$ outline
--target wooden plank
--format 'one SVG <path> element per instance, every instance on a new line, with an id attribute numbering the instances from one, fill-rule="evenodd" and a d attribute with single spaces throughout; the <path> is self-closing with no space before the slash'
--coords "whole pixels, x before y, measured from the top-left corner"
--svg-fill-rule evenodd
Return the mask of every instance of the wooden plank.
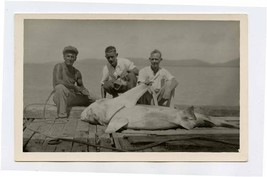
<path id="1" fill-rule="evenodd" d="M 136 149 L 136 146 L 132 145 L 128 140 L 128 139 L 123 137 L 119 137 L 118 139 L 120 144 L 122 148 L 123 149 L 128 151 L 132 151 L 132 150 Z"/>
<path id="2" fill-rule="evenodd" d="M 88 142 L 89 144 L 89 123 L 82 121 L 79 119 L 78 121 L 77 119 L 77 124 L 75 136 L 75 139 L 78 140 L 85 142 Z M 71 151 L 74 152 L 87 152 L 89 151 L 89 147 L 87 145 L 79 143 L 73 143 L 73 146 Z"/>
<path id="3" fill-rule="evenodd" d="M 239 129 L 235 129 L 220 127 L 214 127 L 210 128 L 195 128 L 191 130 L 182 129 L 170 130 L 162 130 L 158 131 L 154 130 L 130 130 L 130 129 L 122 131 L 122 133 L 126 135 L 134 134 L 138 134 L 155 135 L 184 135 L 193 134 L 197 135 L 202 134 L 239 134 Z"/>
<path id="4" fill-rule="evenodd" d="M 24 113 L 24 117 L 29 118 L 33 118 L 37 119 L 40 118 L 44 118 L 44 104 L 42 105 L 38 104 L 34 104 L 26 107 Z M 50 104 L 46 106 L 45 111 L 45 118 L 57 118 L 57 110 L 56 105 L 55 105 Z M 71 111 L 69 116 L 73 118 L 80 118 L 80 116 L 82 112 L 86 107 L 77 107 L 79 106 L 70 108 Z"/>
<path id="5" fill-rule="evenodd" d="M 68 137 L 73 138 L 75 137 L 77 124 L 78 119 L 74 118 L 70 118 L 69 116 L 68 120 L 63 129 L 61 137 Z M 74 142 L 67 141 L 63 141 L 59 144 L 58 145 L 56 149 L 56 152 L 71 152 L 72 147 L 73 143 Z"/>
<path id="6" fill-rule="evenodd" d="M 122 134 L 120 133 L 112 133 L 112 137 L 114 142 L 115 147 L 119 149 L 123 149 L 123 148 L 120 143 L 119 138 L 122 138 Z"/>
<path id="7" fill-rule="evenodd" d="M 28 125 L 29 127 L 30 123 L 35 119 L 31 119 L 25 118 L 23 120 L 23 129 L 24 131 L 27 127 Z"/>
<path id="8" fill-rule="evenodd" d="M 81 131 L 88 132 L 89 130 L 89 123 L 83 121 L 79 119 L 77 122 L 77 126 L 76 131 Z"/>
<path id="9" fill-rule="evenodd" d="M 166 152 L 167 151 L 165 147 L 165 144 L 161 144 L 163 145 L 158 145 L 151 148 L 152 150 L 152 152 Z"/>
<path id="10" fill-rule="evenodd" d="M 49 134 L 50 134 L 50 136 L 56 137 L 60 137 L 62 135 L 63 129 L 65 125 L 66 122 L 68 122 L 64 119 L 56 119 L 52 126 L 52 127 Z M 57 145 L 52 145 L 48 144 L 48 141 L 52 139 L 48 137 L 47 137 L 45 141 L 43 147 L 44 145 L 44 151 L 47 152 L 54 152 L 56 149 Z"/>
<path id="11" fill-rule="evenodd" d="M 127 137 L 130 143 L 134 144 L 143 143 L 149 143 L 163 141 L 169 139 L 177 138 L 178 139 L 183 139 L 196 137 L 200 137 L 214 139 L 222 140 L 237 141 L 239 140 L 239 136 L 235 135 L 228 134 L 226 135 L 220 135 L 216 134 L 218 135 L 168 135 L 164 136 L 158 135 L 148 136 L 144 135 L 140 136 L 133 136 L 135 135 L 125 136 L 126 137 Z"/>
<path id="12" fill-rule="evenodd" d="M 52 126 L 51 124 L 47 124 L 45 120 L 38 129 L 38 132 L 41 132 L 39 133 L 35 133 L 29 141 L 25 148 L 30 152 L 43 152 L 44 148 L 43 150 L 43 144 L 47 136 L 46 135 L 46 134 L 50 129 Z"/>
<path id="13" fill-rule="evenodd" d="M 87 152 L 89 151 L 87 145 L 79 143 L 73 143 L 72 150 L 70 151 L 75 152 Z M 77 131 L 75 135 L 75 139 L 78 140 L 85 142 L 89 142 L 88 139 L 88 134 L 89 136 L 88 132 L 78 131 Z"/>
<path id="14" fill-rule="evenodd" d="M 103 146 L 110 147 L 112 147 L 112 143 L 110 135 L 105 133 L 105 131 L 106 127 L 104 126 L 97 126 L 97 137 L 99 141 L 99 144 Z M 101 151 L 99 152 L 112 152 L 112 150 L 110 149 L 102 148 L 98 149 Z"/>
<path id="15" fill-rule="evenodd" d="M 26 150 L 24 149 L 31 138 L 35 133 L 33 130 L 38 130 L 38 129 L 41 125 L 43 122 L 44 121 L 39 121 L 35 120 L 31 122 L 23 132 L 23 148 L 26 152 Z"/>
<path id="16" fill-rule="evenodd" d="M 166 148 L 167 146 L 168 150 L 178 152 L 238 152 L 238 147 L 226 144 L 222 144 L 222 143 L 208 141 L 198 140 L 190 141 L 182 140 L 180 141 L 174 141 L 166 142 Z"/>
<path id="17" fill-rule="evenodd" d="M 89 124 L 89 129 L 88 142 L 91 144 L 95 144 L 95 145 L 97 144 L 96 139 L 96 125 Z M 96 147 L 90 146 L 88 148 L 89 152 L 95 152 L 97 151 Z"/>

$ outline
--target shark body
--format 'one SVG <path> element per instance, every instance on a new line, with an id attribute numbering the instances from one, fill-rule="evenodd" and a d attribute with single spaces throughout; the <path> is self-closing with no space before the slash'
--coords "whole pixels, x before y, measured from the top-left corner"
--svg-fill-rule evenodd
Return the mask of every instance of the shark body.
<path id="1" fill-rule="evenodd" d="M 194 107 L 190 107 L 183 110 L 178 110 L 173 108 L 160 106 L 146 105 L 136 105 L 136 103 L 143 94 L 150 89 L 150 85 L 142 84 L 128 91 L 116 98 L 112 99 L 100 99 L 93 103 L 84 110 L 81 115 L 81 120 L 88 122 L 92 124 L 107 125 L 106 133 L 112 133 L 122 129 L 151 130 L 161 130 L 174 128 L 181 127 L 187 129 L 191 129 L 195 127 L 202 126 L 206 126 L 210 127 L 215 126 L 223 126 L 235 128 L 238 128 L 238 126 L 221 120 L 217 120 L 213 119 L 201 114 L 194 113 Z"/>

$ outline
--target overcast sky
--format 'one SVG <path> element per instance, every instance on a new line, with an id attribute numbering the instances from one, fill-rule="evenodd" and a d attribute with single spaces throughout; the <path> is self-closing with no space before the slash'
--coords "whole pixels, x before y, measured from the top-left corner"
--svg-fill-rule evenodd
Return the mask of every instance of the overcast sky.
<path id="1" fill-rule="evenodd" d="M 95 58 L 100 59 L 104 59 L 104 50 L 107 46 L 112 45 L 116 47 L 120 57 L 137 58 L 148 58 L 150 53 L 154 49 L 159 49 L 162 53 L 164 59 L 180 60 L 183 59 L 199 59 L 208 62 L 223 62 L 239 58 L 239 35 L 240 31 L 238 22 L 222 21 L 148 21 L 137 21 L 91 20 L 25 20 L 25 34 L 24 43 L 25 51 L 24 56 L 25 62 L 37 62 L 58 61 L 62 60 L 62 51 L 65 46 L 72 45 L 78 48 L 79 52 L 78 59 Z"/>

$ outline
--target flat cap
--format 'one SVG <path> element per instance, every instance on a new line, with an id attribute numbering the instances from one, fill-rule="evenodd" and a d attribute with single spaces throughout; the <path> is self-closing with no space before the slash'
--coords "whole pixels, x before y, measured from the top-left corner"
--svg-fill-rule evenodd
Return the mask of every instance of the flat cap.
<path id="1" fill-rule="evenodd" d="M 67 52 L 72 52 L 76 54 L 77 56 L 79 52 L 78 51 L 76 47 L 70 46 L 66 46 L 63 50 L 63 54 L 65 54 Z"/>

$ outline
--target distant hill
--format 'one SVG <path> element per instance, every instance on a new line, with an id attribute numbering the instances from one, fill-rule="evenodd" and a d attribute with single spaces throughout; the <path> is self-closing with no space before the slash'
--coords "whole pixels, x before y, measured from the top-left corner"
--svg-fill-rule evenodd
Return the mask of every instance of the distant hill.
<path id="1" fill-rule="evenodd" d="M 163 59 L 161 65 L 165 66 L 184 67 L 193 67 L 191 66 L 198 67 L 239 67 L 240 59 L 238 58 L 236 59 L 221 63 L 211 63 L 205 62 L 201 60 L 195 59 L 173 60 Z M 92 58 L 88 59 L 79 59 L 75 64 L 76 66 L 81 65 L 104 65 L 108 62 L 106 60 L 102 59 L 95 59 Z M 140 58 L 133 58 L 127 57 L 137 66 L 146 66 L 150 64 L 149 60 L 148 59 Z M 58 62 L 47 62 L 45 63 L 25 63 L 27 66 L 27 64 L 31 64 L 36 65 L 41 64 L 44 66 L 50 65 L 54 65 Z"/>

